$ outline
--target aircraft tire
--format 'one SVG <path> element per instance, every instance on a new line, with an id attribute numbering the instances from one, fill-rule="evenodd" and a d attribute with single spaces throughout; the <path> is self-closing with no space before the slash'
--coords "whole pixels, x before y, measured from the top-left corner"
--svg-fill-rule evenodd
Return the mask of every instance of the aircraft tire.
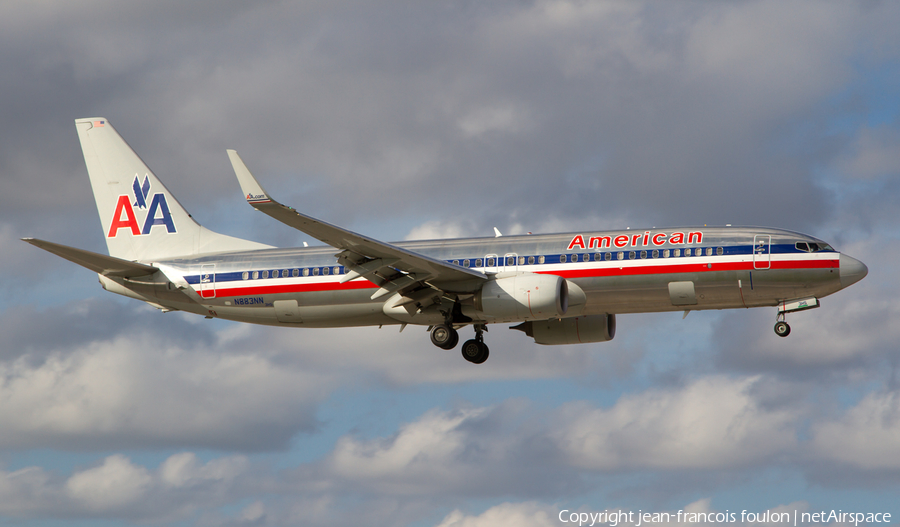
<path id="1" fill-rule="evenodd" d="M 481 364 L 487 360 L 489 356 L 489 349 L 487 345 L 475 339 L 472 339 L 465 342 L 462 347 L 462 355 L 466 360 L 475 364 Z"/>
<path id="2" fill-rule="evenodd" d="M 459 342 L 459 334 L 456 330 L 451 328 L 452 333 L 452 337 L 450 341 L 446 345 L 441 347 L 441 348 L 446 350 L 450 350 L 456 347 Z"/>
<path id="3" fill-rule="evenodd" d="M 781 337 L 786 337 L 790 334 L 791 330 L 790 325 L 783 321 L 779 321 L 774 325 L 774 330 L 777 335 Z"/>
<path id="4" fill-rule="evenodd" d="M 431 342 L 437 347 L 448 350 L 453 348 L 458 344 L 459 338 L 458 332 L 450 326 L 445 324 L 440 324 L 432 328 L 431 335 Z"/>

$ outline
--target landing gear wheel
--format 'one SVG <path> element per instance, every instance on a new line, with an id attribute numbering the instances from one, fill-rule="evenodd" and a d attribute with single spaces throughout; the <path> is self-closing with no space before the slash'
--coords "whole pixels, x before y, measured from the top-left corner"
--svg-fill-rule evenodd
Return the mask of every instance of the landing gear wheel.
<path id="1" fill-rule="evenodd" d="M 431 333 L 431 342 L 438 347 L 447 350 L 453 349 L 459 343 L 459 336 L 457 331 L 450 326 L 445 324 L 441 324 L 433 327 Z"/>
<path id="2" fill-rule="evenodd" d="M 777 335 L 781 337 L 786 337 L 790 334 L 791 330 L 790 325 L 783 321 L 779 321 L 774 325 L 774 330 Z"/>
<path id="3" fill-rule="evenodd" d="M 466 360 L 475 364 L 481 364 L 487 360 L 489 356 L 489 349 L 487 345 L 475 339 L 472 339 L 465 342 L 462 347 L 462 355 Z"/>

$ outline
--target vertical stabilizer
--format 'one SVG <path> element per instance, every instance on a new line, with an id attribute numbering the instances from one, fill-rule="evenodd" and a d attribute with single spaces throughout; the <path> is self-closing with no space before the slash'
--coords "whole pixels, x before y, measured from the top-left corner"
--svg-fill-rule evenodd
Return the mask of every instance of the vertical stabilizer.
<path id="1" fill-rule="evenodd" d="M 119 135 L 106 119 L 98 117 L 76 120 L 76 125 L 108 249 L 110 255 L 121 259 L 147 261 L 200 254 L 268 248 L 269 246 L 212 232 L 198 224 L 140 158 Z"/>

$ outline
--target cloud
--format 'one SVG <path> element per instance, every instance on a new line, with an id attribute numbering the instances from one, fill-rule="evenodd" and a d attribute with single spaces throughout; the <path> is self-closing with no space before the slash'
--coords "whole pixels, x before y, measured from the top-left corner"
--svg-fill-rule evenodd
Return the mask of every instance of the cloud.
<path id="1" fill-rule="evenodd" d="M 66 492 L 74 501 L 83 503 L 85 507 L 94 512 L 112 509 L 120 509 L 133 504 L 145 494 L 152 480 L 151 476 L 146 469 L 133 465 L 128 459 L 121 455 L 114 455 L 105 459 L 101 466 L 86 470 L 75 474 L 68 479 L 65 486 Z"/>
<path id="2" fill-rule="evenodd" d="M 268 449 L 283 448 L 294 434 L 316 427 L 314 409 L 331 383 L 322 373 L 315 375 L 277 363 L 277 359 L 249 351 L 219 352 L 234 332 L 227 332 L 211 347 L 187 347 L 173 343 L 157 348 L 159 341 L 152 333 L 138 332 L 85 343 L 64 352 L 51 352 L 41 360 L 32 361 L 28 355 L 0 363 L 0 419 L 5 424 L 0 434 L 0 444 L 5 448 L 32 448 L 93 449 L 132 446 L 152 447 L 193 445 L 208 448 Z"/>
<path id="3" fill-rule="evenodd" d="M 560 525 L 554 515 L 559 512 L 533 502 L 517 503 L 510 503 L 506 502 L 492 507 L 477 516 L 470 516 L 457 509 L 445 517 L 437 527 L 546 527 Z"/>
<path id="4" fill-rule="evenodd" d="M 758 378 L 732 379 L 717 376 L 698 379 L 678 389 L 652 389 L 638 395 L 622 397 L 612 408 L 591 408 L 581 404 L 570 404 L 562 410 L 561 424 L 552 435 L 570 465 L 601 471 L 645 468 L 661 470 L 714 470 L 748 466 L 792 452 L 797 444 L 795 426 L 798 411 L 796 407 L 767 407 L 757 401 L 752 389 Z"/>
<path id="5" fill-rule="evenodd" d="M 817 459 L 830 461 L 842 465 L 848 465 L 860 470 L 874 472 L 900 472 L 900 392 L 891 391 L 879 393 L 869 393 L 843 415 L 837 419 L 825 421 L 813 425 L 811 443 Z"/>
<path id="6" fill-rule="evenodd" d="M 121 454 L 110 455 L 93 467 L 75 471 L 67 477 L 61 477 L 38 467 L 30 467 L 13 472 L 0 472 L 0 513 L 21 518 L 50 517 L 126 519 L 147 522 L 167 522 L 188 517 L 201 507 L 225 505 L 234 500 L 233 493 L 253 480 L 252 470 L 245 457 L 229 456 L 200 463 L 193 452 L 181 452 L 168 457 L 156 471 L 136 463 Z"/>
<path id="7" fill-rule="evenodd" d="M 631 470 L 677 471 L 726 471 L 731 469 L 763 466 L 796 453 L 798 406 L 781 404 L 761 396 L 757 378 L 732 379 L 716 376 L 700 378 L 680 387 L 650 389 L 640 394 L 622 397 L 610 407 L 600 408 L 584 403 L 567 403 L 553 410 L 539 411 L 530 402 L 512 399 L 491 407 L 463 407 L 448 411 L 431 410 L 388 437 L 365 439 L 349 435 L 338 439 L 332 452 L 319 464 L 299 469 L 297 476 L 312 488 L 347 486 L 372 494 L 415 496 L 454 494 L 488 496 L 511 491 L 531 496 L 556 495 L 561 489 L 582 490 L 592 487 L 585 475 L 618 473 Z"/>
<path id="8" fill-rule="evenodd" d="M 881 126 L 875 128 L 864 126 L 858 132 L 855 142 L 847 153 L 847 157 L 841 164 L 842 172 L 853 178 L 870 179 L 900 175 L 900 131 L 893 127 Z"/>

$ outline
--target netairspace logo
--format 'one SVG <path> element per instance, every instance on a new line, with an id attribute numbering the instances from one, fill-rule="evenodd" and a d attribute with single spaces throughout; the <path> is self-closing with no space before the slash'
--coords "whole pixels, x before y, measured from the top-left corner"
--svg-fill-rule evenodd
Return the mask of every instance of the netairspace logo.
<path id="1" fill-rule="evenodd" d="M 153 195 L 148 208 L 147 200 L 150 195 L 150 185 L 149 176 L 146 174 L 142 185 L 136 173 L 133 185 L 133 197 L 126 194 L 119 196 L 117 202 L 108 234 L 109 239 L 117 237 L 119 230 L 124 228 L 130 230 L 132 235 L 137 236 L 150 234 L 152 228 L 158 225 L 165 226 L 167 233 L 173 233 L 177 232 L 167 203 L 165 194 L 160 192 Z M 141 211 L 147 210 L 142 227 L 140 227 L 135 213 L 135 208 Z"/>

